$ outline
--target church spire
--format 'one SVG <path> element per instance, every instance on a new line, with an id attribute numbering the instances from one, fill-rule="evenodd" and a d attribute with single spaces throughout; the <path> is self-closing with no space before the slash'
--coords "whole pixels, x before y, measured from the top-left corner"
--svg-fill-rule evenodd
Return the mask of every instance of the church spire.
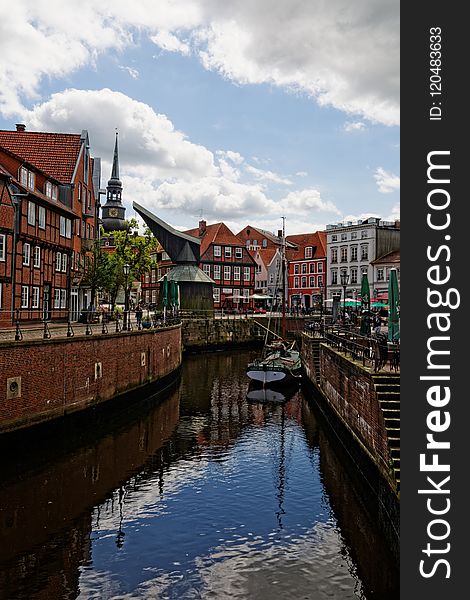
<path id="1" fill-rule="evenodd" d="M 118 133 L 116 130 L 115 146 L 114 150 L 113 165 L 112 170 L 111 179 L 115 179 L 119 180 L 119 166 L 118 145 Z"/>
<path id="2" fill-rule="evenodd" d="M 118 141 L 118 132 L 116 131 L 115 143 L 111 176 L 108 182 L 106 190 L 106 203 L 102 208 L 102 221 L 105 231 L 113 231 L 125 229 L 125 208 L 122 204 L 121 200 L 122 192 L 122 183 L 119 178 L 119 164 Z"/>

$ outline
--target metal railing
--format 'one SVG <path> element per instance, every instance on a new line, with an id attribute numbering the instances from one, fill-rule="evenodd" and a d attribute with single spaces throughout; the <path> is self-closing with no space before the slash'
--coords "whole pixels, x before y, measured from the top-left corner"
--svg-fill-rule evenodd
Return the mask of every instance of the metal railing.
<path id="1" fill-rule="evenodd" d="M 389 343 L 383 334 L 367 336 L 360 335 L 354 328 L 345 328 L 313 322 L 314 324 L 306 328 L 304 333 L 313 338 L 316 337 L 321 338 L 331 347 L 349 357 L 353 360 L 362 363 L 362 366 L 370 368 L 376 372 L 386 370 L 392 372 L 399 372 L 400 368 L 400 347 L 399 343 Z"/>

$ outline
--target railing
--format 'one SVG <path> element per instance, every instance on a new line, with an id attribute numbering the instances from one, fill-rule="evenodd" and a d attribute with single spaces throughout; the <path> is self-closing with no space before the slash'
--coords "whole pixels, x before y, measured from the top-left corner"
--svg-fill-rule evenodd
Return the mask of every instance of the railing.
<path id="1" fill-rule="evenodd" d="M 60 312 L 65 314 L 57 322 L 47 318 L 29 320 L 22 319 L 18 308 L 13 317 L 9 316 L 7 320 L 1 319 L 7 323 L 14 323 L 10 325 L 0 326 L 0 342 L 30 340 L 70 337 L 77 335 L 105 335 L 127 331 L 132 331 L 148 329 L 159 329 L 180 324 L 182 319 L 178 316 L 169 315 L 165 318 L 162 313 L 155 313 L 146 315 L 141 319 L 130 313 L 118 313 L 114 315 L 110 315 L 104 312 L 92 311 L 81 311 L 81 321 L 72 321 L 72 313 L 64 310 Z"/>
<path id="2" fill-rule="evenodd" d="M 359 361 L 365 367 L 371 368 L 376 372 L 384 370 L 399 372 L 400 368 L 400 348 L 399 343 L 389 343 L 383 333 L 375 336 L 362 336 L 353 329 L 343 328 L 313 322 L 313 325 L 305 328 L 305 333 L 311 337 L 321 337 L 328 345 L 350 357 L 355 361 Z"/>

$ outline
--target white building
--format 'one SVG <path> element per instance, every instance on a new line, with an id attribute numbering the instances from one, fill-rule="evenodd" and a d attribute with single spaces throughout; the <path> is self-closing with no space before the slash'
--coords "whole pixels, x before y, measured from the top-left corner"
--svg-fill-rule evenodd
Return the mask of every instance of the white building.
<path id="1" fill-rule="evenodd" d="M 360 295 L 362 273 L 367 272 L 372 295 L 373 294 L 374 272 L 371 262 L 387 253 L 399 249 L 400 243 L 400 221 L 383 221 L 379 218 L 371 217 L 362 221 L 333 224 L 326 227 L 327 239 L 327 298 L 332 298 L 334 294 L 339 293 L 343 294 L 343 287 L 340 274 L 344 273 L 349 276 L 346 288 L 346 297 L 355 298 Z"/>

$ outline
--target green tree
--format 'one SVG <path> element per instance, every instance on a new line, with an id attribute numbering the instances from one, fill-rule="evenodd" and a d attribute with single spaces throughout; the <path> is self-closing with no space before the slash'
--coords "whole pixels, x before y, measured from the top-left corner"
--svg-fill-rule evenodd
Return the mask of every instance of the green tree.
<path id="1" fill-rule="evenodd" d="M 136 219 L 131 219 L 126 222 L 128 227 L 124 230 L 112 232 L 103 235 L 103 237 L 112 237 L 114 241 L 114 252 L 108 254 L 105 280 L 113 309 L 119 289 L 124 287 L 125 283 L 124 269 L 124 265 L 128 264 L 130 268 L 128 280 L 128 286 L 135 280 L 140 280 L 143 274 L 148 273 L 156 263 L 151 257 L 157 248 L 157 240 L 148 228 L 144 230 L 143 234 L 139 234 L 139 226 Z"/>

